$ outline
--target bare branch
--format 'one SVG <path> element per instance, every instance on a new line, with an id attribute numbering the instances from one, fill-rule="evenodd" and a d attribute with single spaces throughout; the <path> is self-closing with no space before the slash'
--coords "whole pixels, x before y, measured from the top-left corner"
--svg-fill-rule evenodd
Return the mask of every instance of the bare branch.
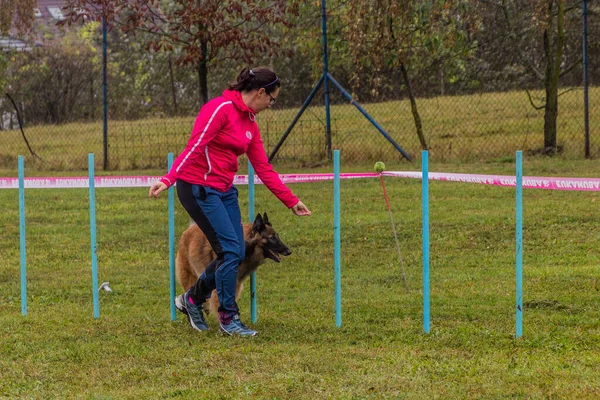
<path id="1" fill-rule="evenodd" d="M 19 110 L 13 98 L 7 93 L 6 94 L 7 98 L 8 97 L 12 104 L 15 110 L 17 115 L 17 119 L 22 136 L 30 153 L 33 157 L 38 158 L 40 161 L 45 162 L 31 147 L 27 138 L 24 131 L 23 126 L 22 118 Z"/>
<path id="2" fill-rule="evenodd" d="M 571 88 L 567 90 L 559 94 L 558 95 L 559 98 L 560 96 L 576 89 L 577 88 Z"/>
<path id="3" fill-rule="evenodd" d="M 529 100 L 531 104 L 536 110 L 540 110 L 545 108 L 545 104 L 541 106 L 536 106 L 533 101 L 532 97 L 529 91 L 530 90 L 526 90 L 526 92 L 528 96 Z"/>
<path id="4" fill-rule="evenodd" d="M 154 31 L 148 28 L 141 28 L 137 27 L 139 28 L 134 28 L 133 27 L 134 31 L 148 33 L 155 35 L 166 37 L 174 43 L 180 43 L 186 45 L 191 45 L 191 42 L 182 39 L 178 37 L 174 39 L 173 35 L 167 32 L 161 27 L 157 27 L 158 31 Z M 128 25 L 118 21 L 114 21 L 116 25 L 122 26 L 126 26 Z"/>
<path id="5" fill-rule="evenodd" d="M 563 70 L 559 75 L 559 78 L 567 74 L 573 70 L 576 67 L 583 62 L 583 57 L 580 57 L 579 59 L 574 62 L 568 67 Z"/>

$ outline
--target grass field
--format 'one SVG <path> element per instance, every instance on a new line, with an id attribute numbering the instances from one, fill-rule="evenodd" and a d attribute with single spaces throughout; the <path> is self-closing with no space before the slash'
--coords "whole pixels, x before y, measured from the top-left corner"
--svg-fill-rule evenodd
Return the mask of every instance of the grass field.
<path id="1" fill-rule="evenodd" d="M 180 315 L 171 323 L 169 316 L 167 198 L 148 200 L 145 189 L 97 189 L 98 253 L 100 282 L 109 281 L 114 292 L 100 292 L 101 319 L 93 319 L 87 190 L 83 189 L 32 189 L 26 191 L 29 313 L 25 318 L 20 312 L 18 191 L 0 190 L 0 342 L 0 398 L 15 399 L 248 399 L 362 399 L 366 398 L 439 399 L 558 398 L 593 399 L 600 397 L 600 309 L 598 305 L 600 286 L 599 194 L 595 193 L 524 190 L 524 337 L 515 340 L 514 189 L 431 181 L 431 335 L 423 334 L 422 319 L 420 181 L 386 178 L 410 286 L 406 293 L 380 185 L 377 179 L 342 181 L 342 263 L 343 327 L 335 327 L 333 280 L 333 237 L 332 182 L 290 186 L 314 212 L 310 218 L 295 217 L 263 187 L 257 187 L 256 212 L 266 212 L 293 253 L 279 264 L 268 262 L 258 271 L 258 337 L 248 339 L 221 337 L 214 319 L 210 318 L 211 332 L 194 332 Z M 525 174 L 541 176 L 600 176 L 600 166 L 595 162 L 525 158 Z M 514 166 L 509 162 L 477 165 L 433 164 L 430 171 L 512 174 Z M 189 219 L 179 205 L 176 209 L 177 237 L 186 227 Z M 250 323 L 248 287 L 240 304 L 243 320 Z M 242 210 L 247 210 L 247 188 L 239 187 Z"/>
<path id="2" fill-rule="evenodd" d="M 543 112 L 532 109 L 525 91 L 508 92 L 418 99 L 418 105 L 432 160 L 443 162 L 475 162 L 499 159 L 512 155 L 515 150 L 534 150 L 543 147 Z M 42 163 L 32 159 L 18 130 L 0 132 L 3 145 L 0 149 L 0 168 L 16 169 L 17 155 L 26 155 L 28 163 L 38 169 L 51 170 L 74 170 L 87 168 L 87 153 L 96 153 L 98 171 L 103 165 L 103 130 L 101 122 L 27 127 L 26 132 L 32 147 L 46 162 Z M 119 170 L 165 167 L 167 152 L 179 153 L 185 147 L 195 116 L 186 118 L 154 119 L 131 121 L 108 121 L 108 169 Z M 366 165 L 380 159 L 401 161 L 402 157 L 392 146 L 352 105 L 340 104 L 332 107 L 332 144 L 335 149 L 340 149 L 346 160 Z M 308 108 L 278 153 L 278 163 L 293 166 L 315 166 L 327 159 L 324 126 L 325 114 L 323 105 Z M 419 158 L 420 146 L 415 130 L 409 102 L 407 100 L 366 104 L 365 108 L 403 149 L 415 158 Z M 584 130 L 582 89 L 565 92 L 560 98 L 558 125 L 558 144 L 564 148 L 564 156 L 571 158 L 582 158 L 584 153 Z M 259 114 L 258 119 L 266 149 L 270 153 L 285 132 L 299 109 L 275 109 Z M 599 156 L 600 150 L 595 139 L 599 135 L 600 117 L 600 88 L 590 88 L 591 156 Z M 542 94 L 538 92 L 532 94 L 537 100 Z"/>

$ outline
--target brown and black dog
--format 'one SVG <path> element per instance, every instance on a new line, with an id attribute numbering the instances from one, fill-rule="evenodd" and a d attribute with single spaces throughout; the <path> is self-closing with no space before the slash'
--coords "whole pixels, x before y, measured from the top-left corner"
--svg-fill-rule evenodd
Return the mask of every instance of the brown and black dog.
<path id="1" fill-rule="evenodd" d="M 291 254 L 291 250 L 283 243 L 269 221 L 266 213 L 258 214 L 253 224 L 248 223 L 243 225 L 246 250 L 245 257 L 238 270 L 235 300 L 239 299 L 243 286 L 244 280 L 262 264 L 267 258 L 280 263 L 280 255 L 287 256 Z M 194 222 L 183 233 L 180 239 L 176 260 L 176 277 L 185 292 L 195 284 L 207 265 L 216 258 L 208 240 L 204 234 Z M 214 290 L 209 302 L 204 302 L 204 311 L 216 315 L 219 304 L 216 290 Z"/>

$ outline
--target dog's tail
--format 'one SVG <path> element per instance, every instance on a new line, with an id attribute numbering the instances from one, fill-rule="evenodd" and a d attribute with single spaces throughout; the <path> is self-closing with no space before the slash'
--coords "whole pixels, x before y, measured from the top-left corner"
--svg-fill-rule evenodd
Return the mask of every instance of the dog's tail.
<path id="1" fill-rule="evenodd" d="M 179 283 L 186 292 L 189 288 L 197 281 L 197 276 L 195 276 L 187 258 L 179 251 L 176 258 L 176 278 Z"/>
<path id="2" fill-rule="evenodd" d="M 175 262 L 175 271 L 176 279 L 186 292 L 196 282 L 198 277 L 195 273 L 190 263 L 189 254 L 189 237 L 184 233 L 180 239 Z"/>
<path id="3" fill-rule="evenodd" d="M 187 242 L 185 232 L 180 239 L 177 251 L 175 263 L 175 273 L 177 282 L 183 287 L 184 291 L 186 291 L 190 288 L 197 277 L 193 276 L 191 272 L 193 271 L 192 267 L 190 264 L 188 254 L 187 254 L 189 243 Z M 190 220 L 188 225 L 188 229 L 196 224 L 194 220 Z"/>

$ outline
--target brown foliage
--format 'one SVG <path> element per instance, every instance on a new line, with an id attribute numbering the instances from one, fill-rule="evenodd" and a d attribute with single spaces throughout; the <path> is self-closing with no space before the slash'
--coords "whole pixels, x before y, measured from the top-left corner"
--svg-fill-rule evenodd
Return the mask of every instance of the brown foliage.
<path id="1" fill-rule="evenodd" d="M 147 48 L 156 51 L 171 51 L 175 46 L 184 49 L 177 62 L 181 64 L 191 64 L 195 65 L 217 59 L 224 54 L 222 50 L 227 49 L 227 58 L 252 63 L 257 56 L 263 57 L 275 55 L 280 48 L 279 44 L 272 41 L 269 35 L 269 26 L 276 24 L 290 26 L 289 15 L 298 13 L 298 3 L 279 0 L 275 1 L 228 0 L 173 0 L 167 3 L 156 0 L 66 0 L 66 19 L 69 24 L 84 18 L 100 21 L 104 15 L 110 27 L 117 26 L 126 33 L 147 32 L 156 35 L 147 44 Z"/>

